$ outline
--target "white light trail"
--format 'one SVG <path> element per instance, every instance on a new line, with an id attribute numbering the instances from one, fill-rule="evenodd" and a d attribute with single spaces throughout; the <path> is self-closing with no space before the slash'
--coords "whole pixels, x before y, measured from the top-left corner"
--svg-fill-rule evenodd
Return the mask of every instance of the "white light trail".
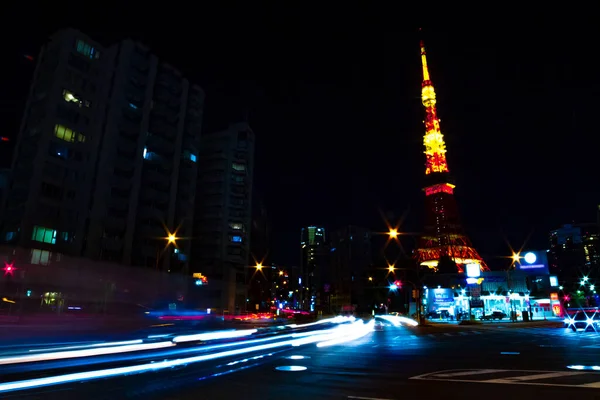
<path id="1" fill-rule="evenodd" d="M 36 388 L 67 383 L 121 376 L 127 374 L 133 374 L 159 370 L 227 357 L 282 347 L 321 342 L 325 340 L 329 341 L 341 339 L 346 336 L 354 336 L 365 331 L 365 326 L 372 326 L 372 322 L 365 325 L 361 320 L 349 326 L 340 326 L 314 335 L 312 331 L 292 336 L 308 336 L 308 337 L 286 340 L 215 353 L 153 363 L 85 372 L 68 374 L 20 381 L 0 383 L 0 393 L 21 390 Z M 161 342 L 174 346 L 172 342 Z M 354 326 L 363 327 L 362 331 Z"/>
<path id="2" fill-rule="evenodd" d="M 257 329 L 248 329 L 246 330 L 237 330 L 221 331 L 205 333 L 189 335 L 185 335 L 177 336 L 171 340 L 175 343 L 180 343 L 194 341 L 204 341 L 224 339 L 231 338 L 235 338 L 247 336 L 251 335 L 257 332 Z"/>
<path id="3" fill-rule="evenodd" d="M 22 363 L 57 360 L 73 358 L 88 357 L 111 354 L 148 350 L 155 350 L 175 346 L 175 344 L 170 342 L 161 342 L 157 343 L 135 344 L 112 347 L 67 351 L 28 355 L 0 358 L 0 365 L 18 364 Z"/>

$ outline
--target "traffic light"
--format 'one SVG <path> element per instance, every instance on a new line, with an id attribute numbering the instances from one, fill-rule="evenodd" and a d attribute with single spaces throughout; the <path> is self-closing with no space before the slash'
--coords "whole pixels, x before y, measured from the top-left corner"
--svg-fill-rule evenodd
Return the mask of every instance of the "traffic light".
<path id="1" fill-rule="evenodd" d="M 194 273 L 193 276 L 193 278 L 197 279 L 195 281 L 195 285 L 198 286 L 203 286 L 208 284 L 208 280 L 206 276 L 205 276 L 201 273 Z"/>
<path id="2" fill-rule="evenodd" d="M 13 275 L 16 268 L 14 267 L 13 263 L 9 263 L 5 262 L 4 273 L 6 275 Z"/>
<path id="3" fill-rule="evenodd" d="M 397 288 L 401 288 L 402 286 L 402 282 L 400 280 L 396 280 L 394 283 L 394 284 Z"/>

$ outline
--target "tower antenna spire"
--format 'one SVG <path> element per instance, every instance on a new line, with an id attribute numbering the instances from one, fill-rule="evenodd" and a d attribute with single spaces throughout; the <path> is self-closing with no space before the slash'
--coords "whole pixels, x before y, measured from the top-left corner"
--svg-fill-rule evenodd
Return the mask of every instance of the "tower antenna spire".
<path id="1" fill-rule="evenodd" d="M 424 139 L 427 185 L 424 189 L 426 198 L 426 221 L 425 232 L 420 238 L 416 254 L 419 264 L 437 269 L 441 258 L 449 259 L 455 262 L 459 272 L 463 272 L 465 265 L 478 264 L 482 270 L 488 270 L 487 266 L 478 253 L 473 247 L 468 237 L 463 233 L 458 214 L 456 202 L 453 194 L 455 186 L 450 178 L 446 155 L 446 146 L 440 126 L 440 121 L 437 115 L 436 100 L 436 94 L 429 74 L 424 43 L 421 39 L 420 44 L 423 75 L 421 98 L 426 113 L 425 122 L 425 132 Z"/>
<path id="2" fill-rule="evenodd" d="M 421 56 L 422 65 L 423 77 L 423 82 L 430 82 L 430 77 L 428 69 L 426 54 L 425 46 L 423 40 L 420 40 Z"/>

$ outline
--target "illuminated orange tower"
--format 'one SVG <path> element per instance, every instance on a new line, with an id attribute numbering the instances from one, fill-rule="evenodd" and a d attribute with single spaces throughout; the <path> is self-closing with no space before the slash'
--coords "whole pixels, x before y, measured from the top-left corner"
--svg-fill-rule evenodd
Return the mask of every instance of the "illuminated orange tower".
<path id="1" fill-rule="evenodd" d="M 463 272 L 465 264 L 479 264 L 482 270 L 488 270 L 487 266 L 464 233 L 460 222 L 455 198 L 453 192 L 455 187 L 450 176 L 446 158 L 446 148 L 443 136 L 440 129 L 440 121 L 437 115 L 435 91 L 429 75 L 424 44 L 422 40 L 420 44 L 423 74 L 422 91 L 422 102 L 426 111 L 424 143 L 426 160 L 426 185 L 424 189 L 425 195 L 426 215 L 424 233 L 419 239 L 416 257 L 420 264 L 436 270 L 441 257 L 447 256 L 457 264 L 459 272 Z"/>

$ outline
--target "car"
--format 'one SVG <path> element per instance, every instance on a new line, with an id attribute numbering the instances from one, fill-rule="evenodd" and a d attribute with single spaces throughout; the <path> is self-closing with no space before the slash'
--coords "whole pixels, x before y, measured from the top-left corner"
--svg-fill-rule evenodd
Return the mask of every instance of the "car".
<path id="1" fill-rule="evenodd" d="M 597 312 L 593 312 L 577 311 L 574 315 L 567 320 L 565 318 L 564 324 L 570 329 L 574 331 L 600 331 L 600 314 Z"/>
<path id="2" fill-rule="evenodd" d="M 507 314 L 503 313 L 505 312 L 498 311 L 494 311 L 490 314 L 488 314 L 481 317 L 482 320 L 501 320 L 507 317 Z"/>

